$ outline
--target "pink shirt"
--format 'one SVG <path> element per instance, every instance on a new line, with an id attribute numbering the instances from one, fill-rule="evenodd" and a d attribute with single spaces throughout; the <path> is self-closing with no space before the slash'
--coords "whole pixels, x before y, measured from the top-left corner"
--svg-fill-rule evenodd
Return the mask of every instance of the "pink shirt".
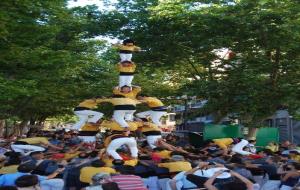
<path id="1" fill-rule="evenodd" d="M 144 185 L 143 181 L 142 180 L 139 176 L 131 175 L 114 175 L 116 176 L 112 176 L 112 178 L 113 182 L 117 183 L 120 190 L 147 190 L 147 189 Z"/>

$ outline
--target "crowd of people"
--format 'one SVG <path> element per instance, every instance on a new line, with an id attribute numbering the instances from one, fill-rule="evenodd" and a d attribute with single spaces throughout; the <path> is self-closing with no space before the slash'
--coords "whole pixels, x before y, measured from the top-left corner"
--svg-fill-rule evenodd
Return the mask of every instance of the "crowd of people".
<path id="1" fill-rule="evenodd" d="M 126 144 L 115 150 L 121 158 L 116 160 L 108 153 L 104 145 L 105 137 L 111 135 L 109 130 L 98 136 L 95 147 L 88 146 L 78 138 L 78 133 L 74 131 L 63 131 L 49 132 L 42 131 L 31 133 L 25 138 L 1 141 L 1 150 L 0 189 L 13 189 L 28 190 L 32 189 L 53 190 L 91 190 L 96 189 L 113 190 L 117 189 L 122 190 L 182 190 L 193 189 L 224 190 L 294 190 L 299 189 L 300 167 L 300 160 L 299 147 L 287 141 L 279 144 L 271 142 L 265 147 L 256 147 L 254 138 L 250 140 L 234 138 L 215 139 L 204 141 L 202 147 L 195 148 L 187 142 L 182 143 L 179 137 L 171 133 L 158 140 L 155 147 L 149 146 L 146 138 L 138 130 L 129 134 L 137 140 L 138 156 L 133 158 L 130 149 Z M 39 151 L 34 149 L 19 150 L 16 145 L 40 147 Z"/>

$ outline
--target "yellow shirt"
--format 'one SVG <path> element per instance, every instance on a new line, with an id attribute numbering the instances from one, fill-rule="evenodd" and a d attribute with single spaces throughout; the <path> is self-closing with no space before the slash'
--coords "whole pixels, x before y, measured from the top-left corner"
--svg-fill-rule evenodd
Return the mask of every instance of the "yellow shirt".
<path id="1" fill-rule="evenodd" d="M 86 123 L 88 124 L 86 124 L 82 127 L 79 129 L 82 131 L 98 131 L 99 130 L 99 126 L 95 125 L 93 125 Z"/>
<path id="2" fill-rule="evenodd" d="M 134 73 L 136 68 L 136 65 L 132 62 L 133 63 L 127 66 L 123 66 L 125 65 L 121 63 L 118 63 L 117 68 L 119 72 L 132 73 Z"/>
<path id="3" fill-rule="evenodd" d="M 113 159 L 106 158 L 101 160 L 104 162 L 106 167 L 113 167 L 113 162 L 112 164 L 113 160 Z"/>
<path id="4" fill-rule="evenodd" d="M 231 138 L 223 138 L 219 139 L 213 139 L 214 143 L 218 145 L 220 148 L 225 149 L 230 145 L 233 143 L 233 139 Z"/>
<path id="5" fill-rule="evenodd" d="M 142 103 L 138 101 L 139 100 L 132 99 L 128 97 L 122 97 L 120 98 L 116 97 L 112 97 L 114 98 L 110 98 L 98 100 L 99 103 L 106 102 L 113 104 L 114 106 L 123 105 L 131 105 L 136 106 L 136 104 Z"/>
<path id="6" fill-rule="evenodd" d="M 164 167 L 169 169 L 169 172 L 178 172 L 191 170 L 192 168 L 190 163 L 185 161 L 178 161 L 174 162 L 162 163 L 158 164 L 159 167 Z"/>
<path id="7" fill-rule="evenodd" d="M 139 87 L 134 86 L 133 88 L 132 86 L 132 91 L 128 93 L 125 93 L 121 92 L 119 88 L 117 87 L 116 86 L 113 90 L 113 94 L 118 95 L 122 95 L 128 98 L 135 99 L 137 95 L 137 94 L 141 92 L 141 88 Z"/>
<path id="8" fill-rule="evenodd" d="M 131 160 L 127 160 L 124 162 L 124 166 L 125 165 L 133 166 L 133 167 L 137 165 L 138 161 L 137 159 L 133 159 Z"/>
<path id="9" fill-rule="evenodd" d="M 43 137 L 32 137 L 34 138 L 29 138 L 21 139 L 18 141 L 27 142 L 29 144 L 37 145 L 42 144 L 49 144 L 49 142 L 47 138 Z"/>
<path id="10" fill-rule="evenodd" d="M 92 178 L 95 174 L 103 172 L 104 173 L 113 174 L 117 172 L 112 168 L 108 167 L 83 167 L 80 171 L 80 181 L 86 183 L 90 183 L 92 182 Z"/>
<path id="11" fill-rule="evenodd" d="M 65 161 L 66 160 L 70 160 L 78 156 L 78 155 L 82 152 L 78 151 L 74 153 L 65 153 L 64 156 Z"/>
<path id="12" fill-rule="evenodd" d="M 116 46 L 121 50 L 132 51 L 132 52 L 136 51 L 140 51 L 142 49 L 140 47 L 132 45 L 127 45 L 117 44 Z"/>
<path id="13" fill-rule="evenodd" d="M 296 161 L 296 162 L 300 163 L 300 155 L 293 155 L 295 156 L 291 156 L 291 159 Z"/>
<path id="14" fill-rule="evenodd" d="M 273 152 L 277 152 L 279 150 L 279 146 L 277 145 L 268 145 L 264 148 L 271 150 Z"/>
<path id="15" fill-rule="evenodd" d="M 97 103 L 98 104 L 96 99 L 89 99 L 85 100 L 78 105 L 78 107 L 84 107 L 92 109 L 97 107 Z"/>
<path id="16" fill-rule="evenodd" d="M 145 125 L 142 126 L 141 130 L 142 132 L 157 131 L 162 131 L 157 127 L 158 126 L 154 124 L 149 122 L 146 122 Z"/>
<path id="17" fill-rule="evenodd" d="M 124 165 L 135 166 L 137 165 L 138 161 L 137 159 L 134 159 L 130 160 L 126 160 L 124 163 Z M 106 167 L 113 167 L 113 162 L 112 164 L 113 160 L 114 159 L 107 159 L 109 158 L 101 160 L 105 163 Z"/>
<path id="18" fill-rule="evenodd" d="M 158 99 L 154 97 L 144 97 L 142 101 L 146 103 L 150 108 L 156 107 L 160 107 L 165 105 Z"/>
<path id="19" fill-rule="evenodd" d="M 4 174 L 15 173 L 17 172 L 17 169 L 19 165 L 11 165 L 9 166 L 5 166 L 0 169 L 0 174 Z"/>
<path id="20" fill-rule="evenodd" d="M 171 155 L 172 151 L 164 150 L 163 151 L 157 152 L 156 153 L 163 159 L 167 159 L 171 158 L 170 153 Z"/>
<path id="21" fill-rule="evenodd" d="M 108 121 L 106 120 L 101 123 L 101 127 L 108 128 L 114 131 L 124 131 L 124 128 L 120 126 L 117 122 L 113 121 Z M 129 126 L 129 130 L 131 131 L 135 131 L 139 126 L 141 126 L 139 122 L 133 122 L 129 121 L 131 122 L 127 122 Z"/>

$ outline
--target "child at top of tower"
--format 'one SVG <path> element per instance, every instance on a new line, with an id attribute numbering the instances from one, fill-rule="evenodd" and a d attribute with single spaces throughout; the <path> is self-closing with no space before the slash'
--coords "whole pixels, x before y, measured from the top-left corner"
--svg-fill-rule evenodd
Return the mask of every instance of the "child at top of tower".
<path id="1" fill-rule="evenodd" d="M 113 94 L 117 95 L 121 95 L 126 97 L 129 98 L 136 99 L 137 94 L 141 92 L 141 87 L 137 86 L 132 86 L 132 87 L 125 85 L 121 87 L 115 87 L 113 90 Z"/>
<path id="2" fill-rule="evenodd" d="M 137 66 L 133 63 L 135 62 L 127 61 L 122 61 L 117 64 L 117 68 L 119 72 L 119 87 L 127 86 L 131 87 L 132 80 L 133 80 L 136 67 Z"/>
<path id="3" fill-rule="evenodd" d="M 131 39 L 127 39 L 123 41 L 123 44 L 116 44 L 115 46 L 119 48 L 119 50 L 121 62 L 124 61 L 131 61 L 132 57 L 132 53 L 135 52 L 141 51 L 141 48 L 137 46 L 135 46 L 135 44 L 133 40 Z"/>

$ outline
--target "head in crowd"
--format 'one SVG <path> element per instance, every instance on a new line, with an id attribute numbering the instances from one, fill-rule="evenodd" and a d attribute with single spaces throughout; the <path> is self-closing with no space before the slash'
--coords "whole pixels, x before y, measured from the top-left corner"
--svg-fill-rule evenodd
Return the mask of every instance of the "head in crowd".
<path id="1" fill-rule="evenodd" d="M 22 176 L 17 179 L 15 183 L 17 187 L 21 188 L 25 188 L 32 187 L 36 190 L 39 190 L 40 189 L 38 185 L 38 177 L 35 175 L 26 175 Z"/>
<path id="2" fill-rule="evenodd" d="M 40 151 L 36 151 L 31 153 L 30 152 L 30 157 L 31 157 L 37 160 L 40 160 L 44 159 L 44 153 Z"/>
<path id="3" fill-rule="evenodd" d="M 105 165 L 106 164 L 102 161 L 100 160 L 96 160 L 92 162 L 91 161 L 91 166 L 94 167 L 104 167 Z"/>
<path id="4" fill-rule="evenodd" d="M 30 163 L 25 163 L 18 166 L 17 170 L 19 171 L 17 172 L 25 173 L 29 173 L 33 171 L 36 167 L 35 164 L 28 162 Z"/>

